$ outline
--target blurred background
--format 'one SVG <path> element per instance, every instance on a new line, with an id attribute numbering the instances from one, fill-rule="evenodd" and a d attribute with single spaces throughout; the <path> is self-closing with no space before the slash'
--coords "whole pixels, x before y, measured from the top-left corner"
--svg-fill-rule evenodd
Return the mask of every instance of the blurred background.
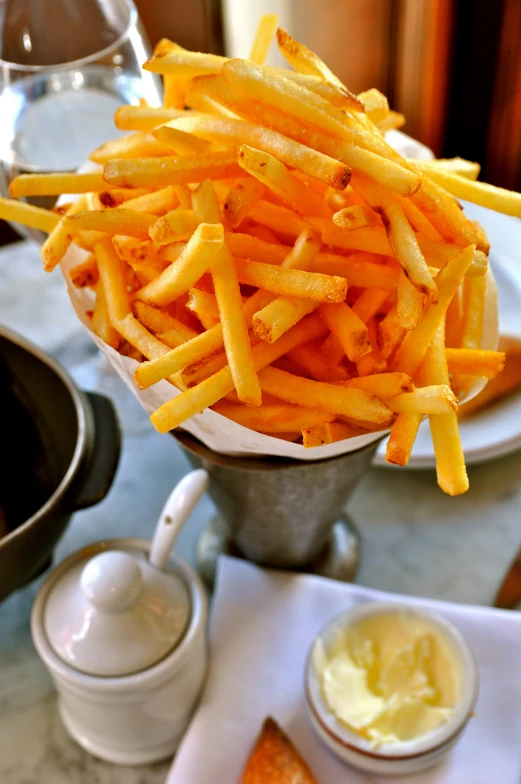
<path id="1" fill-rule="evenodd" d="M 430 147 L 438 157 L 461 156 L 482 164 L 481 179 L 512 189 L 521 190 L 521 0 L 350 0 L 189 0 L 134 0 L 153 46 L 161 37 L 167 37 L 190 49 L 232 55 L 247 56 L 259 15 L 266 12 L 279 14 L 281 24 L 296 38 L 315 50 L 354 93 L 375 86 L 387 95 L 392 108 L 403 113 L 407 119 L 404 131 Z M 17 235 L 4 224 L 0 229 L 0 242 L 13 241 Z M 7 60 L 9 41 L 3 39 L 0 56 Z M 282 64 L 274 45 L 269 62 Z M 45 0 L 31 0 L 39 4 Z"/>

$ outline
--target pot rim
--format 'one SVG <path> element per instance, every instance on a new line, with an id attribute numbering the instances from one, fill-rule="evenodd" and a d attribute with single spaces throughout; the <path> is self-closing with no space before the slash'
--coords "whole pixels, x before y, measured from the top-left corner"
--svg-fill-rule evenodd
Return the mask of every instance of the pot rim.
<path id="1" fill-rule="evenodd" d="M 69 488 L 78 471 L 87 451 L 88 441 L 87 437 L 92 425 L 92 420 L 90 412 L 87 407 L 85 397 L 65 369 L 47 353 L 29 340 L 15 332 L 5 327 L 0 325 L 0 338 L 5 338 L 28 353 L 47 366 L 57 375 L 69 393 L 76 413 L 78 429 L 74 451 L 67 470 L 54 492 L 40 508 L 26 520 L 0 539 L 0 549 L 8 544 L 18 536 L 22 536 L 25 530 L 38 520 L 46 516 L 64 495 Z"/>

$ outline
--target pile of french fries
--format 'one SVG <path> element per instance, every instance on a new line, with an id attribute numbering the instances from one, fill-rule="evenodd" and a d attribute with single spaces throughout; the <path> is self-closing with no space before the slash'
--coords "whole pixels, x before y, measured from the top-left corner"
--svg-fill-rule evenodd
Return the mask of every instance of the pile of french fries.
<path id="1" fill-rule="evenodd" d="M 114 115 L 117 128 L 131 133 L 96 148 L 90 157 L 100 168 L 93 172 L 18 176 L 11 184 L 11 199 L 0 200 L 0 217 L 49 232 L 41 253 L 48 272 L 57 266 L 73 242 L 90 255 L 69 272 L 73 285 L 95 290 L 92 330 L 110 346 L 138 360 L 134 380 L 142 390 L 166 378 L 180 392 L 153 413 L 150 421 L 165 434 L 207 407 L 247 428 L 312 447 L 391 428 L 386 457 L 390 463 L 407 464 L 421 419 L 429 416 L 441 489 L 453 495 L 466 491 L 468 482 L 457 426 L 458 400 L 478 377 L 492 378 L 503 368 L 503 353 L 481 350 L 489 246 L 484 230 L 465 216 L 456 196 L 511 214 L 521 215 L 521 195 L 476 182 L 480 166 L 460 159 L 415 161 L 403 158 L 386 143 L 384 132 L 404 122 L 375 88 L 354 96 L 315 54 L 289 36 L 270 16 L 262 18 L 249 60 L 187 51 L 163 39 L 144 67 L 164 77 L 164 106 L 121 106 Z M 80 193 L 75 201 L 50 212 L 14 198 Z M 262 65 L 273 36 L 293 71 Z"/>

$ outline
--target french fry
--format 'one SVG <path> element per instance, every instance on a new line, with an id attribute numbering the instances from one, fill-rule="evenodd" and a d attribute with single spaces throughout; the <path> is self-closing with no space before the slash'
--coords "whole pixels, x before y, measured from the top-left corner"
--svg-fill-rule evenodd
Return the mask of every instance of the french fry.
<path id="1" fill-rule="evenodd" d="M 161 216 L 177 207 L 179 203 L 179 197 L 175 188 L 168 185 L 167 187 L 153 192 L 139 195 L 123 202 L 125 208 L 147 213 L 152 215 Z"/>
<path id="2" fill-rule="evenodd" d="M 429 419 L 430 427 L 436 461 L 436 468 L 438 484 L 444 492 L 452 496 L 462 494 L 468 490 L 469 482 L 465 466 L 465 462 L 459 434 L 457 416 L 454 411 L 440 414 L 430 414 Z M 444 384 L 448 389 L 449 381 L 449 375 L 445 353 L 445 325 L 443 320 L 436 332 L 422 364 L 421 373 L 423 381 L 428 384 Z"/>
<path id="3" fill-rule="evenodd" d="M 120 335 L 113 327 L 109 319 L 107 303 L 104 292 L 103 284 L 98 280 L 96 287 L 96 300 L 93 312 L 92 321 L 93 332 L 99 337 L 108 345 L 117 350 L 120 343 Z"/>
<path id="4" fill-rule="evenodd" d="M 17 222 L 50 234 L 53 231 L 60 220 L 60 215 L 48 210 L 9 198 L 0 198 L 0 219 L 8 221 Z"/>
<path id="5" fill-rule="evenodd" d="M 496 351 L 465 348 L 446 348 L 445 351 L 449 374 L 458 374 L 491 379 L 497 375 L 504 369 L 505 363 L 505 353 L 501 351 Z"/>
<path id="6" fill-rule="evenodd" d="M 377 423 L 385 423 L 389 421 L 391 413 L 388 407 L 377 398 L 357 389 L 349 389 L 330 384 L 315 381 L 295 376 L 274 367 L 264 367 L 259 373 L 259 380 L 263 392 L 276 395 L 287 402 L 319 408 L 334 414 L 341 414 L 356 419 Z M 264 346 L 268 344 L 258 344 Z"/>
<path id="7" fill-rule="evenodd" d="M 366 260 L 371 257 L 366 252 L 354 253 L 347 258 L 339 255 L 320 252 L 311 266 L 311 270 L 345 278 L 349 287 L 369 288 L 376 284 L 379 289 L 391 290 L 397 288 L 400 272 L 399 267 L 375 263 Z"/>
<path id="8" fill-rule="evenodd" d="M 189 299 L 186 307 L 195 314 L 205 329 L 209 329 L 219 322 L 219 312 L 215 296 L 209 293 L 193 287 L 189 292 Z"/>
<path id="9" fill-rule="evenodd" d="M 178 207 L 160 218 L 149 228 L 149 235 L 153 242 L 157 246 L 168 245 L 172 243 L 190 239 L 194 232 L 198 224 L 197 219 L 192 209 L 184 209 Z"/>
<path id="10" fill-rule="evenodd" d="M 334 214 L 332 219 L 334 224 L 341 228 L 352 230 L 378 224 L 380 220 L 378 216 L 369 206 L 365 205 L 355 205 L 341 209 Z"/>
<path id="11" fill-rule="evenodd" d="M 226 366 L 215 374 L 182 394 L 164 404 L 153 413 L 151 417 L 152 424 L 160 432 L 168 432 L 203 409 L 211 406 L 231 392 L 234 387 L 230 369 Z M 273 344 L 259 343 L 252 348 L 255 365 L 257 371 L 273 362 L 299 344 L 321 337 L 324 333 L 324 328 L 320 319 L 312 315 L 295 326 Z"/>
<path id="12" fill-rule="evenodd" d="M 107 190 L 107 184 L 104 180 L 102 174 L 97 172 L 79 173 L 60 172 L 45 174 L 21 174 L 14 178 L 9 187 L 9 195 L 13 198 L 19 198 L 29 196 L 40 196 L 94 192 Z"/>
<path id="13" fill-rule="evenodd" d="M 53 229 L 45 241 L 42 246 L 41 252 L 44 270 L 48 272 L 52 271 L 61 260 L 72 243 L 73 235 L 67 218 L 80 212 L 86 208 L 86 200 L 85 196 L 81 196 L 68 210 Z"/>
<path id="14" fill-rule="evenodd" d="M 478 349 L 481 345 L 483 327 L 485 300 L 485 296 L 487 285 L 486 277 L 465 279 L 463 286 L 463 309 L 460 344 L 462 348 Z"/>
<path id="15" fill-rule="evenodd" d="M 259 262 L 242 259 L 236 259 L 235 264 L 239 281 L 244 284 L 264 289 L 271 292 L 285 296 L 305 298 L 317 302 L 340 302 L 345 299 L 347 288 L 346 280 L 337 276 L 325 275 L 321 273 L 281 268 Z"/>
<path id="16" fill-rule="evenodd" d="M 456 413 L 458 408 L 456 397 L 448 385 L 444 384 L 434 384 L 428 386 L 417 388 L 411 392 L 398 395 L 398 396 L 387 399 L 386 404 L 394 413 L 403 414 L 439 414 Z"/>
<path id="17" fill-rule="evenodd" d="M 341 382 L 342 386 L 353 388 L 360 389 L 376 396 L 384 400 L 403 394 L 411 392 L 415 389 L 411 378 L 405 374 L 401 373 L 379 373 L 381 374 L 369 375 L 364 377 L 354 378 Z"/>
<path id="18" fill-rule="evenodd" d="M 301 430 L 306 427 L 334 420 L 334 415 L 322 410 L 287 404 L 280 402 L 276 404 L 264 404 L 253 408 L 222 400 L 212 406 L 213 410 L 243 426 L 259 432 L 280 433 Z"/>
<path id="19" fill-rule="evenodd" d="M 134 131 L 148 131 L 153 129 L 162 123 L 166 123 L 176 118 L 184 116 L 185 111 L 163 106 L 159 107 L 125 105 L 119 107 L 116 111 L 114 117 L 116 127 L 121 130 Z"/>
<path id="20" fill-rule="evenodd" d="M 173 148 L 178 154 L 185 155 L 208 152 L 210 151 L 211 144 L 205 140 L 177 128 L 168 122 L 152 131 L 152 135 L 155 140 L 171 151 L 166 154 L 170 155 Z"/>
<path id="21" fill-rule="evenodd" d="M 268 153 L 252 148 L 246 145 L 242 145 L 239 151 L 238 158 L 239 165 L 288 204 L 299 213 L 330 217 L 330 211 L 323 201 L 312 192 L 302 188 L 302 185 L 278 159 Z"/>
<path id="22" fill-rule="evenodd" d="M 324 304 L 319 307 L 318 312 L 332 333 L 336 336 L 349 360 L 355 362 L 371 350 L 368 334 L 367 327 L 345 302 L 341 302 L 333 304 Z"/>
<path id="23" fill-rule="evenodd" d="M 269 228 L 275 232 L 293 240 L 304 230 L 310 227 L 311 219 L 305 220 L 292 210 L 264 200 L 259 200 L 250 210 L 248 217 L 253 220 Z"/>
<path id="24" fill-rule="evenodd" d="M 397 293 L 397 316 L 399 324 L 405 329 L 410 331 L 415 328 L 418 324 L 422 314 L 424 301 L 424 297 L 412 284 L 402 271 L 398 284 Z"/>
<path id="25" fill-rule="evenodd" d="M 391 370 L 402 371 L 413 377 L 418 369 L 437 329 L 445 316 L 449 303 L 462 280 L 473 258 L 474 246 L 464 249 L 439 272 L 436 279 L 438 291 L 438 302 L 427 305 L 420 322 L 415 329 L 407 333 L 397 351 L 392 364 Z"/>
<path id="26" fill-rule="evenodd" d="M 77 288 L 81 288 L 93 286 L 97 283 L 99 277 L 96 259 L 94 254 L 90 254 L 86 260 L 77 264 L 68 271 L 69 277 L 73 285 Z"/>
<path id="27" fill-rule="evenodd" d="M 247 144 L 277 157 L 279 161 L 337 189 L 344 189 L 349 182 L 350 172 L 348 167 L 332 157 L 316 151 L 273 130 L 244 121 L 198 115 L 180 118 L 170 124 L 174 127 L 221 144 Z"/>
<path id="28" fill-rule="evenodd" d="M 389 300 L 389 291 L 385 289 L 373 288 L 368 288 L 362 292 L 352 306 L 352 310 L 360 319 L 366 325 L 372 318 L 378 314 L 381 308 Z"/>
<path id="29" fill-rule="evenodd" d="M 331 429 L 328 423 L 321 423 L 302 428 L 302 432 L 303 446 L 306 448 L 312 448 L 332 443 L 333 439 Z"/>
<path id="30" fill-rule="evenodd" d="M 163 107 L 170 107 L 180 109 L 184 108 L 186 88 L 187 80 L 174 74 L 163 76 L 163 89 L 164 93 L 163 102 Z M 167 38 L 163 38 L 158 41 L 154 48 L 154 55 L 182 48 Z"/>
<path id="31" fill-rule="evenodd" d="M 263 64 L 266 58 L 274 37 L 278 22 L 278 18 L 277 14 L 263 14 L 260 19 L 250 53 L 249 58 L 254 63 Z"/>
<path id="32" fill-rule="evenodd" d="M 198 333 L 188 327 L 177 319 L 166 312 L 139 300 L 135 300 L 133 304 L 133 309 L 139 321 L 149 330 L 155 333 L 172 333 L 170 338 L 172 341 L 174 333 L 176 337 L 176 345 L 179 345 L 195 338 Z"/>
<path id="33" fill-rule="evenodd" d="M 455 293 L 447 309 L 445 320 L 445 328 L 446 332 L 445 341 L 447 347 L 460 347 L 461 340 L 462 322 L 463 313 L 462 302 L 461 285 Z"/>
<path id="34" fill-rule="evenodd" d="M 495 401 L 502 398 L 517 389 L 521 382 L 521 355 L 515 350 L 506 352 L 505 359 L 505 364 L 504 368 L 493 380 L 488 382 L 483 390 L 476 396 L 459 406 L 458 415 L 460 419 L 469 417 Z"/>
<path id="35" fill-rule="evenodd" d="M 411 283 L 421 294 L 425 294 L 432 300 L 436 301 L 437 295 L 437 290 L 413 231 L 399 203 L 368 181 L 358 176 L 353 186 L 381 216 L 385 226 L 389 242 L 401 266 Z"/>
<path id="36" fill-rule="evenodd" d="M 391 309 L 378 326 L 378 346 L 383 358 L 389 359 L 403 339 L 406 332 L 405 328 L 399 323 L 397 312 L 397 303 Z"/>
<path id="37" fill-rule="evenodd" d="M 367 332 L 371 350 L 356 361 L 356 368 L 359 376 L 363 377 L 387 371 L 387 360 L 382 355 L 378 345 L 378 339 L 377 324 L 374 318 L 367 322 Z"/>
<path id="38" fill-rule="evenodd" d="M 387 98 L 378 90 L 373 88 L 356 95 L 360 102 L 361 101 L 364 106 L 367 117 L 374 123 L 379 123 L 386 119 L 389 113 L 389 106 Z"/>
<path id="39" fill-rule="evenodd" d="M 404 467 L 408 464 L 412 450 L 422 418 L 422 414 L 410 413 L 403 413 L 398 415 L 392 427 L 388 442 L 386 448 L 386 462 Z"/>
<path id="40" fill-rule="evenodd" d="M 344 96 L 348 100 L 347 107 L 356 111 L 364 111 L 364 103 L 356 96 L 348 90 L 345 86 L 319 57 L 311 50 L 291 37 L 287 31 L 279 27 L 277 30 L 277 41 L 279 48 L 290 64 L 294 67 L 297 72 L 314 75 L 337 88 Z"/>
<path id="41" fill-rule="evenodd" d="M 241 224 L 248 214 L 251 208 L 262 196 L 265 192 L 265 188 L 260 181 L 252 177 L 238 179 L 230 189 L 227 194 L 223 206 L 223 211 L 229 226 L 235 228 Z"/>
<path id="42" fill-rule="evenodd" d="M 109 320 L 112 327 L 117 328 L 117 324 L 131 312 L 130 301 L 126 280 L 126 264 L 119 257 L 115 251 L 111 239 L 107 238 L 95 247 L 95 253 L 98 269 L 100 282 L 105 300 Z"/>
<path id="43" fill-rule="evenodd" d="M 137 292 L 136 297 L 151 304 L 164 305 L 174 300 L 179 296 L 191 289 L 207 270 L 218 251 L 223 247 L 224 237 L 222 226 L 207 224 L 201 224 L 195 230 L 180 257 L 155 279 Z"/>
<path id="44" fill-rule="evenodd" d="M 438 243 L 443 243 L 443 238 L 439 231 L 434 227 L 423 213 L 410 198 L 397 197 L 407 219 L 414 230 L 418 234 L 423 238 Z M 417 238 L 421 248 L 421 239 Z"/>
<path id="45" fill-rule="evenodd" d="M 106 232 L 81 230 L 73 234 L 73 241 L 76 246 L 88 251 L 93 252 L 96 245 L 101 242 L 106 238 L 107 234 Z"/>
<path id="46" fill-rule="evenodd" d="M 286 296 L 276 298 L 253 316 L 253 326 L 254 332 L 260 339 L 269 343 L 273 343 L 285 332 L 318 307 L 318 303 L 312 300 Z"/>
<path id="47" fill-rule="evenodd" d="M 171 155 L 171 147 L 158 141 L 149 131 L 139 131 L 134 134 L 109 141 L 102 144 L 89 155 L 89 159 L 95 163 L 103 165 L 113 158 L 161 157 Z"/>
<path id="48" fill-rule="evenodd" d="M 206 178 L 218 179 L 237 176 L 242 171 L 237 163 L 237 154 L 235 150 L 221 150 L 209 153 L 176 157 L 170 156 L 157 159 L 112 159 L 105 165 L 103 173 L 104 189 L 108 183 L 121 187 L 164 187 L 168 185 L 182 184 L 201 181 Z"/>
<path id="49" fill-rule="evenodd" d="M 477 180 L 481 169 L 480 164 L 463 159 L 459 157 L 448 159 L 442 159 L 424 160 L 410 159 L 409 162 L 417 166 L 428 173 L 441 169 L 444 172 L 448 172 L 453 173 L 471 180 Z"/>
<path id="50" fill-rule="evenodd" d="M 106 232 L 112 234 L 119 234 L 148 240 L 148 233 L 150 228 L 157 220 L 156 216 L 128 209 L 119 208 L 115 209 L 90 211 L 83 211 L 72 215 L 68 215 L 63 219 L 68 231 L 74 234 L 82 230 Z"/>
<path id="51" fill-rule="evenodd" d="M 391 110 L 384 119 L 380 120 L 376 123 L 378 128 L 383 131 L 401 128 L 406 122 L 406 118 L 402 113 Z"/>
<path id="52" fill-rule="evenodd" d="M 344 360 L 345 356 L 344 350 L 337 337 L 331 332 L 324 342 L 321 347 L 321 352 L 327 361 L 335 365 L 337 365 Z"/>

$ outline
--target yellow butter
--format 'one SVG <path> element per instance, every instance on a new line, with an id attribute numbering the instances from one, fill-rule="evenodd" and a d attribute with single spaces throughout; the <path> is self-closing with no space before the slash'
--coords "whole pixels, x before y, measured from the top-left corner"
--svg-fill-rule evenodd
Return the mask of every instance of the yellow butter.
<path id="1" fill-rule="evenodd" d="M 326 648 L 322 645 L 315 652 L 315 667 L 319 675 L 324 700 L 337 719 L 353 731 L 378 745 L 407 741 L 420 737 L 445 723 L 453 714 L 461 695 L 461 668 L 450 643 L 440 629 L 428 620 L 413 614 L 394 612 L 382 613 L 358 620 L 337 634 Z"/>

